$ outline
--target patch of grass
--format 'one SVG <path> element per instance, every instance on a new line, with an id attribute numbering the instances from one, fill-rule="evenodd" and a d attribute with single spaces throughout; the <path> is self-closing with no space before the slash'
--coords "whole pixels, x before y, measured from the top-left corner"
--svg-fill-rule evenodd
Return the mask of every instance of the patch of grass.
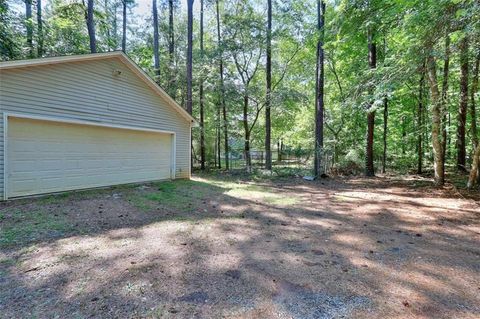
<path id="1" fill-rule="evenodd" d="M 143 196 L 139 196 L 138 194 L 131 194 L 126 197 L 126 198 L 129 202 L 137 208 L 141 210 L 141 211 L 148 212 L 154 209 L 154 203 L 152 203 L 152 201 L 148 199 Z"/>
<path id="2" fill-rule="evenodd" d="M 193 216 L 188 216 L 176 215 L 172 215 L 174 216 L 169 216 L 167 220 L 169 221 L 182 222 L 192 222 L 196 220 Z"/>
<path id="3" fill-rule="evenodd" d="M 40 201 L 43 203 L 49 204 L 52 203 L 56 203 L 60 201 L 66 200 L 73 196 L 74 192 L 63 192 L 65 193 L 61 193 L 49 195 L 42 197 Z"/>
<path id="4" fill-rule="evenodd" d="M 302 166 L 300 167 L 277 167 L 273 169 L 273 172 L 279 177 L 289 177 L 306 176 L 310 176 L 314 175 L 312 170 L 313 169 Z"/>
<path id="5" fill-rule="evenodd" d="M 345 196 L 339 195 L 335 195 L 334 197 L 333 195 L 333 199 L 336 201 L 340 201 L 343 202 L 353 200 L 350 198 Z"/>
<path id="6" fill-rule="evenodd" d="M 6 266 L 6 267 L 15 265 L 17 263 L 15 259 L 9 258 L 3 258 L 1 259 L 0 260 L 0 266 Z"/>
<path id="7" fill-rule="evenodd" d="M 241 188 L 248 192 L 264 192 L 271 193 L 271 190 L 268 188 L 264 186 L 255 184 L 246 184 L 244 185 L 240 185 L 239 188 Z"/>
<path id="8" fill-rule="evenodd" d="M 235 184 L 228 190 L 224 193 L 230 196 L 246 200 L 256 200 L 266 204 L 277 205 L 282 206 L 295 205 L 299 199 L 291 196 L 287 197 L 282 194 L 276 193 L 271 189 L 267 187 L 262 185 L 252 184 L 244 184 Z"/>
<path id="9" fill-rule="evenodd" d="M 86 199 L 94 197 L 96 195 L 98 195 L 101 190 L 95 189 L 88 189 L 90 190 L 85 190 L 71 191 L 54 194 L 48 195 L 44 197 L 42 197 L 38 200 L 43 204 L 60 204 L 68 200 L 77 199 Z"/>
<path id="10" fill-rule="evenodd" d="M 238 183 L 241 181 L 235 180 L 230 180 L 210 179 L 205 179 L 201 181 L 203 181 L 209 185 L 213 188 L 220 188 L 221 190 L 225 190 L 232 189 L 238 187 Z"/>
<path id="11" fill-rule="evenodd" d="M 107 187 L 103 187 L 88 189 L 70 191 L 59 193 L 43 196 L 39 198 L 39 202 L 43 204 L 61 204 L 68 200 L 85 200 L 97 198 L 117 193 L 127 192 L 134 189 L 139 186 L 138 182 L 133 184 L 125 184 Z"/>
<path id="12" fill-rule="evenodd" d="M 267 204 L 283 206 L 293 205 L 297 203 L 298 199 L 290 196 L 288 197 L 281 194 L 277 194 L 266 189 L 260 190 L 261 188 L 253 187 L 253 189 L 250 187 L 239 187 L 230 190 L 226 192 L 227 195 L 238 198 L 246 200 L 255 200 Z"/>
<path id="13" fill-rule="evenodd" d="M 68 224 L 66 220 L 61 215 L 55 216 L 51 213 L 37 210 L 38 211 L 15 211 L 10 214 L 10 217 L 5 219 L 0 225 L 0 247 L 8 247 L 18 245 L 23 245 L 41 239 L 58 237 L 69 231 L 73 230 L 73 226 Z"/>
<path id="14" fill-rule="evenodd" d="M 37 249 L 37 245 L 36 244 L 33 244 L 26 246 L 19 249 L 18 250 L 19 255 L 25 255 L 33 252 Z"/>
<path id="15" fill-rule="evenodd" d="M 245 169 L 233 169 L 227 172 L 215 170 L 208 172 L 197 171 L 195 175 L 204 177 L 208 179 L 212 178 L 217 179 L 221 179 L 234 177 L 241 180 L 264 181 L 273 181 L 282 178 L 289 178 L 310 175 L 314 174 L 310 166 L 303 164 L 293 164 L 293 163 L 286 166 L 274 165 L 271 171 L 257 167 L 253 167 L 252 172 L 248 173 Z"/>
<path id="16" fill-rule="evenodd" d="M 195 210 L 194 202 L 214 195 L 214 187 L 206 183 L 190 180 L 176 180 L 174 181 L 167 181 L 157 182 L 150 184 L 152 190 L 148 190 L 147 192 L 133 192 L 127 195 L 127 199 L 136 207 L 147 212 L 153 210 L 156 206 L 161 205 L 167 208 L 183 212 L 190 212 Z"/>
<path id="17" fill-rule="evenodd" d="M 448 174 L 447 177 L 448 181 L 452 183 L 455 187 L 459 189 L 466 188 L 466 187 L 468 180 L 468 175 L 466 174 L 462 174 L 456 173 L 454 174 Z"/>
<path id="18" fill-rule="evenodd" d="M 263 199 L 264 201 L 265 202 L 273 205 L 284 206 L 288 206 L 297 204 L 299 200 L 297 200 L 299 199 L 294 197 L 278 196 L 268 196 Z"/>
<path id="19" fill-rule="evenodd" d="M 175 182 L 165 182 L 157 184 L 157 191 L 143 195 L 145 196 L 143 197 L 151 201 L 156 202 L 169 207 L 181 209 L 185 207 L 186 202 L 185 199 L 177 189 L 177 185 L 175 185 Z"/>

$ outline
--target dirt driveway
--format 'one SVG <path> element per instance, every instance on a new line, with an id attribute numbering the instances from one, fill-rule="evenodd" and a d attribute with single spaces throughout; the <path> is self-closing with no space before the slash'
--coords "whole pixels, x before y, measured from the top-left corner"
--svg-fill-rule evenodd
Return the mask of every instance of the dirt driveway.
<path id="1" fill-rule="evenodd" d="M 310 182 L 299 179 L 247 180 L 236 177 L 204 177 L 187 180 L 82 192 L 0 203 L 0 318 L 11 318 L 480 318 L 480 207 L 478 202 L 458 196 L 450 190 L 437 191 L 419 179 L 397 180 L 391 178 L 328 180 L 321 182 Z"/>

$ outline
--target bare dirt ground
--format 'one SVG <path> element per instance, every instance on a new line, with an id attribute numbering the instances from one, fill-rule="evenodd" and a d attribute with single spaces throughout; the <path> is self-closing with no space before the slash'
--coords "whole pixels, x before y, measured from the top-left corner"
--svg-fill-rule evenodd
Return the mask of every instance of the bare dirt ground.
<path id="1" fill-rule="evenodd" d="M 74 193 L 0 203 L 0 318 L 11 318 L 480 318 L 480 207 L 477 199 L 460 194 L 451 188 L 435 190 L 429 181 L 417 178 L 329 179 L 315 183 L 293 178 L 254 181 L 232 176 L 203 176 L 188 180 Z"/>

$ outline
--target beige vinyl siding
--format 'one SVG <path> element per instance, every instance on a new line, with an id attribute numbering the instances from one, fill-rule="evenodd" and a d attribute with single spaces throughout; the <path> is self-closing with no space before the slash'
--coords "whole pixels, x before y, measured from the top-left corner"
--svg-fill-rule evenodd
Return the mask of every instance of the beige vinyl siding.
<path id="1" fill-rule="evenodd" d="M 4 120 L 2 112 L 1 113 L 2 108 L 1 99 L 1 95 L 0 98 L 0 200 L 3 199 L 4 193 L 4 163 Z M 2 84 L 1 81 L 1 77 L 0 79 L 0 91 L 1 89 Z"/>
<path id="2" fill-rule="evenodd" d="M 141 79 L 117 58 L 99 60 L 72 62 L 13 69 L 0 70 L 0 112 L 17 113 L 70 119 L 115 125 L 131 126 L 159 130 L 172 131 L 176 133 L 176 178 L 189 178 L 190 123 Z M 1 124 L 0 153 L 0 195 L 3 196 L 3 176 L 4 170 L 3 149 L 3 120 Z M 121 75 L 114 75 L 114 71 L 121 71 Z"/>

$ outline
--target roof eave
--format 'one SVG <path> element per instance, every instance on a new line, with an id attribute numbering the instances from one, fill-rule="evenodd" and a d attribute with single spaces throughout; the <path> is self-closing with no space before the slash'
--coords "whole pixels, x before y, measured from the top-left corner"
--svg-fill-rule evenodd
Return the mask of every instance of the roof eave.
<path id="1" fill-rule="evenodd" d="M 81 61 L 98 60 L 121 56 L 123 53 L 120 51 L 111 51 L 113 52 L 100 53 L 96 53 L 77 55 L 71 55 L 55 57 L 49 57 L 33 59 L 25 60 L 16 60 L 0 62 L 0 70 L 37 66 L 53 64 Z"/>

